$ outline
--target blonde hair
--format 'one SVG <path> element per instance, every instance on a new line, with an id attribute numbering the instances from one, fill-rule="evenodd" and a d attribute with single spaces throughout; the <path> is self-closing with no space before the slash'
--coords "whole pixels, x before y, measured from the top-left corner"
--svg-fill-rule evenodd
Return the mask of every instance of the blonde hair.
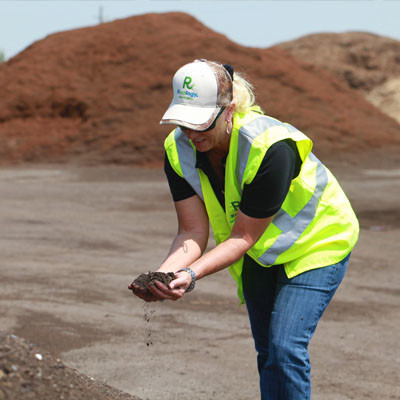
<path id="1" fill-rule="evenodd" d="M 254 86 L 241 75 L 240 73 L 234 72 L 233 83 L 233 102 L 235 103 L 235 107 L 234 111 L 238 113 L 242 113 L 255 104 Z"/>

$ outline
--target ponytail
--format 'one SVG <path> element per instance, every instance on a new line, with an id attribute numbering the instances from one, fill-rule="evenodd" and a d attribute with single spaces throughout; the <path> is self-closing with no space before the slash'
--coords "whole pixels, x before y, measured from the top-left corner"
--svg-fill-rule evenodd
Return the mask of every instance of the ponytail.
<path id="1" fill-rule="evenodd" d="M 253 85 L 244 78 L 240 73 L 234 72 L 233 79 L 233 102 L 235 103 L 235 107 L 234 111 L 238 113 L 242 113 L 255 104 L 255 96 L 253 90 L 254 89 Z"/>

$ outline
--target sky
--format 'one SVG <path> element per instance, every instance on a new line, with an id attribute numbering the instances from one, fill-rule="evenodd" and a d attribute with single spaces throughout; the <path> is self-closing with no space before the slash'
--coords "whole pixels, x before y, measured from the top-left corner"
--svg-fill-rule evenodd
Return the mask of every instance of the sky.
<path id="1" fill-rule="evenodd" d="M 211 29 L 226 36 L 231 40 L 244 46 L 265 48 L 281 42 L 295 39 L 308 34 L 327 32 L 365 31 L 400 40 L 400 0 L 360 0 L 356 1 L 338 0 L 315 0 L 311 1 L 295 0 L 290 1 L 278 0 L 239 1 L 219 0 L 185 0 L 177 1 L 155 0 L 127 0 L 123 1 L 79 0 L 64 1 L 60 0 L 34 1 L 18 0 L 0 0 L 0 48 L 7 60 L 17 54 L 34 42 L 56 32 L 95 25 L 102 21 L 109 22 L 114 20 L 147 13 L 161 13 L 171 11 L 180 11 L 190 14 Z"/>

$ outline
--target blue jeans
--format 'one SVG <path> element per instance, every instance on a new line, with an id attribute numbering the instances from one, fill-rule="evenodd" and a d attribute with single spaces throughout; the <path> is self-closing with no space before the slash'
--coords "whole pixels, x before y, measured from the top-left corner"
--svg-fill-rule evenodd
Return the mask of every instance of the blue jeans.
<path id="1" fill-rule="evenodd" d="M 309 400 L 311 396 L 311 366 L 308 353 L 308 345 L 319 321 L 344 276 L 350 255 L 339 263 L 305 272 L 288 280 L 282 264 L 268 268 L 262 267 L 245 255 L 242 277 L 244 294 L 257 354 L 258 368 L 260 379 L 261 400 Z"/>

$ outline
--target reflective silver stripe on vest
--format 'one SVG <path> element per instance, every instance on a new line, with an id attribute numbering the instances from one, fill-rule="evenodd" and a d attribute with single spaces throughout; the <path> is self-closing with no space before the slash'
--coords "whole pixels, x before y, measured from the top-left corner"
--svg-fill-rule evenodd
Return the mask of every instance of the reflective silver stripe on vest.
<path id="1" fill-rule="evenodd" d="M 236 168 L 236 175 L 239 187 L 241 190 L 244 172 L 247 165 L 249 153 L 253 142 L 256 137 L 264 133 L 268 129 L 275 126 L 282 125 L 288 127 L 287 125 L 279 121 L 267 116 L 262 116 L 257 118 L 249 123 L 241 127 L 239 131 L 238 144 L 238 154 Z"/>
<path id="2" fill-rule="evenodd" d="M 200 198 L 204 201 L 203 192 L 202 193 L 200 178 L 196 168 L 196 163 L 195 152 L 189 140 L 178 127 L 175 131 L 174 136 L 176 144 L 179 157 L 179 160 L 183 175 L 184 179 L 190 184 Z"/>
<path id="3" fill-rule="evenodd" d="M 313 195 L 300 212 L 298 212 L 293 218 L 281 208 L 275 216 L 272 222 L 282 231 L 281 233 L 273 244 L 258 260 L 265 265 L 270 265 L 274 264 L 279 255 L 288 250 L 299 238 L 315 217 L 318 203 L 328 183 L 328 176 L 325 168 L 315 155 L 310 153 L 309 158 L 312 161 L 317 163 L 316 176 L 316 186 Z"/>

